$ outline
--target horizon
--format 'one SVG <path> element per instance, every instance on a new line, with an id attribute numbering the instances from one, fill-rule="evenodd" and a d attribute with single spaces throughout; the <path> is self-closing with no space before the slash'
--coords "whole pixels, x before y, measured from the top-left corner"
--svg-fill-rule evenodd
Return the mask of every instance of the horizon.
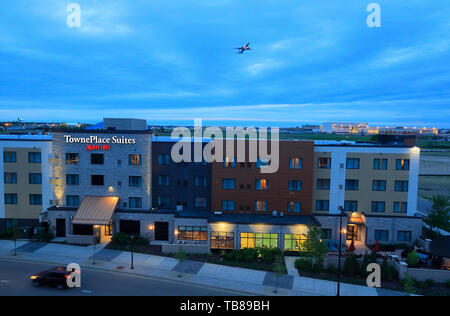
<path id="1" fill-rule="evenodd" d="M 22 117 L 27 121 L 74 121 L 94 124 L 99 121 L 90 117 L 144 117 L 154 125 L 183 125 L 200 117 L 207 125 L 291 127 L 328 121 L 365 122 L 373 126 L 414 126 L 444 128 L 450 126 L 450 22 L 450 4 L 445 0 L 436 0 L 431 7 L 422 1 L 414 0 L 402 3 L 379 0 L 381 8 L 381 28 L 369 28 L 366 23 L 368 1 L 345 0 L 339 3 L 330 0 L 300 3 L 290 0 L 263 3 L 253 0 L 243 3 L 231 0 L 185 2 L 180 0 L 162 1 L 100 1 L 76 0 L 81 8 L 81 28 L 71 28 L 66 24 L 68 4 L 57 0 L 47 0 L 35 5 L 23 0 L 5 3 L 0 16 L 0 115 L 6 121 Z M 252 50 L 238 56 L 233 49 L 248 42 Z"/>

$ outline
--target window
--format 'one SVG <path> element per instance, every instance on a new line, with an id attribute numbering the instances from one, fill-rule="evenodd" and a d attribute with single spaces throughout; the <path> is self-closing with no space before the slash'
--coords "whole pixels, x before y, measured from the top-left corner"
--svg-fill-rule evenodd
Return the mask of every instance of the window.
<path id="1" fill-rule="evenodd" d="M 142 198 L 140 197 L 130 197 L 129 200 L 129 208 L 132 208 L 137 209 L 142 208 Z"/>
<path id="2" fill-rule="evenodd" d="M 394 213 L 407 213 L 407 202 L 394 202 L 393 209 Z"/>
<path id="3" fill-rule="evenodd" d="M 211 232 L 211 249 L 234 249 L 234 233 L 232 232 Z"/>
<path id="4" fill-rule="evenodd" d="M 297 201 L 292 201 L 288 202 L 288 212 L 292 212 L 299 213 L 301 212 L 301 202 Z"/>
<path id="5" fill-rule="evenodd" d="M 104 164 L 104 155 L 102 154 L 91 154 L 91 164 L 95 164 L 99 165 Z"/>
<path id="6" fill-rule="evenodd" d="M 301 244 L 306 240 L 306 237 L 302 234 L 285 234 L 284 237 L 284 251 L 294 252 L 295 250 L 296 252 L 300 251 Z"/>
<path id="7" fill-rule="evenodd" d="M 222 189 L 227 190 L 233 190 L 235 189 L 236 181 L 235 179 L 229 179 L 225 178 L 223 179 L 222 180 Z"/>
<path id="8" fill-rule="evenodd" d="M 79 175 L 77 174 L 67 174 L 66 177 L 66 184 L 69 185 L 79 185 Z"/>
<path id="9" fill-rule="evenodd" d="M 91 185 L 102 186 L 104 185 L 104 176 L 102 175 L 91 175 Z"/>
<path id="10" fill-rule="evenodd" d="M 396 162 L 396 170 L 409 170 L 410 160 L 408 159 L 397 159 Z"/>
<path id="11" fill-rule="evenodd" d="M 358 202 L 356 201 L 345 201 L 344 204 L 344 210 L 350 212 L 357 212 L 358 206 Z"/>
<path id="12" fill-rule="evenodd" d="M 324 169 L 328 169 L 331 168 L 331 158 L 318 158 L 318 168 Z"/>
<path id="13" fill-rule="evenodd" d="M 387 230 L 375 230 L 375 240 L 378 241 L 388 241 L 389 239 L 389 231 Z"/>
<path id="14" fill-rule="evenodd" d="M 169 154 L 159 154 L 158 153 L 157 158 L 158 165 L 169 165 L 170 159 L 170 158 Z"/>
<path id="15" fill-rule="evenodd" d="M 387 159 L 374 159 L 374 163 L 373 168 L 375 170 L 387 170 Z"/>
<path id="16" fill-rule="evenodd" d="M 196 187 L 207 187 L 207 178 L 204 176 L 195 176 L 194 181 L 195 188 Z"/>
<path id="17" fill-rule="evenodd" d="M 385 212 L 385 202 L 383 201 L 372 201 L 372 208 L 371 206 L 372 212 Z"/>
<path id="18" fill-rule="evenodd" d="M 7 184 L 17 184 L 17 173 L 4 173 L 4 183 Z"/>
<path id="19" fill-rule="evenodd" d="M 235 168 L 236 165 L 235 162 L 234 158 L 225 157 L 223 161 L 223 167 L 226 168 Z"/>
<path id="20" fill-rule="evenodd" d="M 346 163 L 346 168 L 349 169 L 359 169 L 360 161 L 360 159 L 358 158 L 347 158 Z"/>
<path id="21" fill-rule="evenodd" d="M 288 187 L 289 191 L 301 191 L 302 189 L 302 181 L 300 180 L 289 180 L 289 182 Z"/>
<path id="22" fill-rule="evenodd" d="M 178 226 L 178 239 L 181 240 L 187 240 L 206 241 L 207 239 L 207 233 L 208 229 L 207 226 Z"/>
<path id="23" fill-rule="evenodd" d="M 197 208 L 206 208 L 207 206 L 207 198 L 205 197 L 195 197 L 194 200 L 194 206 Z"/>
<path id="24" fill-rule="evenodd" d="M 409 181 L 395 181 L 395 191 L 400 192 L 408 192 Z"/>
<path id="25" fill-rule="evenodd" d="M 132 187 L 141 187 L 142 185 L 142 177 L 140 176 L 129 176 L 129 186 Z"/>
<path id="26" fill-rule="evenodd" d="M 29 163 L 41 163 L 41 153 L 39 152 L 29 152 L 28 155 L 28 159 Z"/>
<path id="27" fill-rule="evenodd" d="M 259 191 L 260 190 L 268 190 L 268 180 L 266 179 L 257 179 L 256 182 L 255 189 Z"/>
<path id="28" fill-rule="evenodd" d="M 4 152 L 3 154 L 3 158 L 5 163 L 15 163 L 17 161 L 16 158 L 16 152 Z"/>
<path id="29" fill-rule="evenodd" d="M 5 204 L 18 204 L 17 202 L 18 198 L 17 200 L 17 194 L 13 193 L 7 193 L 4 195 L 5 199 Z"/>
<path id="30" fill-rule="evenodd" d="M 329 190 L 330 188 L 330 179 L 317 179 L 317 190 Z"/>
<path id="31" fill-rule="evenodd" d="M 222 200 L 222 210 L 225 211 L 234 211 L 235 209 L 235 201 L 233 200 Z"/>
<path id="32" fill-rule="evenodd" d="M 41 173 L 30 173 L 29 176 L 29 184 L 42 184 L 42 177 Z"/>
<path id="33" fill-rule="evenodd" d="M 164 196 L 157 196 L 157 206 L 163 208 L 171 207 L 170 206 L 170 197 L 166 195 L 162 195 Z"/>
<path id="34" fill-rule="evenodd" d="M 329 200 L 316 200 L 316 211 L 329 211 Z"/>
<path id="35" fill-rule="evenodd" d="M 77 195 L 67 195 L 66 198 L 66 205 L 68 206 L 75 207 L 79 206 L 80 202 L 80 197 Z"/>
<path id="36" fill-rule="evenodd" d="M 302 169 L 303 159 L 301 158 L 290 158 L 289 161 L 289 165 L 290 169 Z"/>
<path id="37" fill-rule="evenodd" d="M 170 184 L 170 177 L 167 175 L 159 175 L 158 178 L 158 185 L 163 186 L 169 186 Z"/>
<path id="38" fill-rule="evenodd" d="M 278 247 L 278 234 L 262 233 L 242 233 L 240 234 L 241 244 L 241 249 L 248 248 L 274 248 Z"/>
<path id="39" fill-rule="evenodd" d="M 142 155 L 138 154 L 129 154 L 129 165 L 137 166 L 142 165 Z"/>
<path id="40" fill-rule="evenodd" d="M 359 190 L 359 180 L 349 179 L 345 181 L 345 190 L 351 191 L 355 191 Z"/>
<path id="41" fill-rule="evenodd" d="M 66 164 L 78 164 L 79 162 L 79 157 L 78 153 L 66 153 Z"/>
<path id="42" fill-rule="evenodd" d="M 40 194 L 30 194 L 29 197 L 29 204 L 32 205 L 42 205 L 42 195 Z"/>
<path id="43" fill-rule="evenodd" d="M 328 228 L 322 228 L 322 239 L 327 240 L 333 239 L 332 238 L 332 230 Z"/>
<path id="44" fill-rule="evenodd" d="M 386 191 L 386 181 L 384 180 L 373 180 L 372 190 L 375 191 Z"/>
<path id="45" fill-rule="evenodd" d="M 268 205 L 267 201 L 259 200 L 257 201 L 255 201 L 255 211 L 260 212 L 266 212 L 268 209 Z"/>
<path id="46" fill-rule="evenodd" d="M 412 240 L 412 235 L 411 231 L 398 231 L 397 234 L 397 240 L 400 242 L 411 242 Z"/>

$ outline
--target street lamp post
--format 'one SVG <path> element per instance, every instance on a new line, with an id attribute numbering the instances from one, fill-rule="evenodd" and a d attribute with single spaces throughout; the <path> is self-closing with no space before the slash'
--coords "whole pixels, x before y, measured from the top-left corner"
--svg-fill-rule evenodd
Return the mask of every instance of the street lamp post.
<path id="1" fill-rule="evenodd" d="M 340 296 L 341 278 L 342 271 L 341 270 L 341 258 L 342 238 L 342 224 L 343 210 L 342 206 L 339 206 L 340 225 L 339 232 L 339 250 L 338 269 L 338 275 L 337 292 L 337 296 Z"/>
<path id="2" fill-rule="evenodd" d="M 133 235 L 129 238 L 131 238 L 131 268 L 133 271 L 134 267 L 134 262 L 133 247 L 134 238 L 135 236 Z"/>

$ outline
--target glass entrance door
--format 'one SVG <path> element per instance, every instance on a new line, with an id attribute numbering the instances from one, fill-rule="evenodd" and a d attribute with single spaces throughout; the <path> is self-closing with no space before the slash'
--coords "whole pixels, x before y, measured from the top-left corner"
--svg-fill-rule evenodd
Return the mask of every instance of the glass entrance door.
<path id="1" fill-rule="evenodd" d="M 356 225 L 348 225 L 347 228 L 347 240 L 350 241 L 355 241 L 357 240 L 357 236 L 358 230 Z"/>

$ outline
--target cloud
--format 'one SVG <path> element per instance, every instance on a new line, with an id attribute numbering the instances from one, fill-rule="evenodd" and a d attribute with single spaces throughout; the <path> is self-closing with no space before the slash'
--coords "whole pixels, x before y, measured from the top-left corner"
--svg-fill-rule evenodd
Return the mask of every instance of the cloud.
<path id="1" fill-rule="evenodd" d="M 259 75 L 265 72 L 281 68 L 283 65 L 283 63 L 277 60 L 271 58 L 251 65 L 247 67 L 247 71 L 248 71 L 250 75 L 254 76 Z"/>

